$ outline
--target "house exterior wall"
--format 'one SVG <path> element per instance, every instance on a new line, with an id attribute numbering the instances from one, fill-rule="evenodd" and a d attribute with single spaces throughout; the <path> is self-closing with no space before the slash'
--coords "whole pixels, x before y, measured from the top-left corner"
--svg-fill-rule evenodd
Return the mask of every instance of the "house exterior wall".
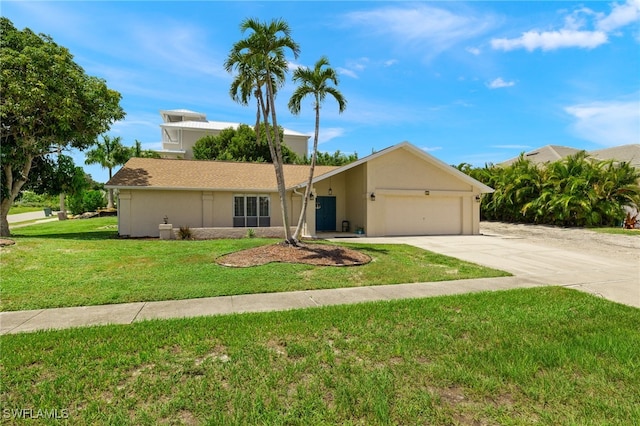
<path id="1" fill-rule="evenodd" d="M 191 228 L 233 228 L 233 195 L 268 195 L 270 199 L 270 224 L 274 227 L 282 227 L 282 217 L 279 197 L 277 193 L 234 192 L 218 191 L 220 192 L 207 191 L 130 189 L 123 189 L 119 191 L 118 204 L 118 227 L 120 236 L 139 237 L 159 237 L 159 224 L 163 223 L 165 215 L 174 227 L 187 226 Z M 301 197 L 289 193 L 291 226 L 296 225 L 301 205 Z"/>
<path id="2" fill-rule="evenodd" d="M 348 220 L 350 225 L 350 232 L 354 232 L 359 228 L 365 228 L 367 217 L 367 162 L 352 169 L 349 169 L 345 174 L 345 178 L 348 183 L 346 194 L 346 209 L 345 220 Z"/>
<path id="3" fill-rule="evenodd" d="M 367 208 L 365 232 L 369 236 L 406 235 L 420 235 L 477 234 L 479 230 L 479 203 L 475 202 L 478 189 L 437 166 L 403 149 L 398 149 L 368 162 L 367 179 Z M 375 193 L 375 201 L 371 200 L 370 194 Z"/>

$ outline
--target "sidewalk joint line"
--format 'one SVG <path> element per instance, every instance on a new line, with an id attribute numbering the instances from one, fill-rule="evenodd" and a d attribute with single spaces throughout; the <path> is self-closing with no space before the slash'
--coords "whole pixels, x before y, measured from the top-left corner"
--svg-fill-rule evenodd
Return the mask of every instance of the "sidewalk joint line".
<path id="1" fill-rule="evenodd" d="M 2 334 L 10 334 L 15 330 L 21 327 L 45 311 L 45 309 L 40 309 L 37 313 L 30 317 L 26 319 L 22 322 L 14 327 L 8 330 L 4 333 Z M 21 312 L 19 311 L 4 311 L 8 313 L 13 312 Z"/>
<path id="2" fill-rule="evenodd" d="M 135 315 L 133 319 L 131 320 L 130 324 L 134 323 L 137 319 L 142 310 L 145 308 L 148 302 L 143 302 L 143 304 Z"/>

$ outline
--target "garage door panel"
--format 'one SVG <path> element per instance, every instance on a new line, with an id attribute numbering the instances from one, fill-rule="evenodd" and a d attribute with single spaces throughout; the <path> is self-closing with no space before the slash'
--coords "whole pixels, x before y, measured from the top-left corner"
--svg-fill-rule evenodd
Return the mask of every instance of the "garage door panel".
<path id="1" fill-rule="evenodd" d="M 462 233 L 462 212 L 461 199 L 457 197 L 415 197 L 387 196 L 385 200 L 385 235 L 457 235 Z"/>

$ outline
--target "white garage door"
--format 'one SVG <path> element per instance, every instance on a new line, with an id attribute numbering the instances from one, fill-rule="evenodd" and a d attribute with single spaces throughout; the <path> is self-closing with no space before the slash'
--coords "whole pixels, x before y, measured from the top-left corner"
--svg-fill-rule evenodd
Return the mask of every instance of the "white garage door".
<path id="1" fill-rule="evenodd" d="M 385 215 L 386 235 L 458 235 L 462 233 L 462 200 L 457 197 L 417 197 L 387 196 L 385 200 Z"/>

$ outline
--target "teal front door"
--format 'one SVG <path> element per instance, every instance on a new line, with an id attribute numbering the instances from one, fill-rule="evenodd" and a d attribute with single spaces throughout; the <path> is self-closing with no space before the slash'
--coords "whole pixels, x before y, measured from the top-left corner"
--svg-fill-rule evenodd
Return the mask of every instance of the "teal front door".
<path id="1" fill-rule="evenodd" d="M 330 196 L 318 196 L 316 199 L 316 231 L 336 231 L 336 197 Z"/>

